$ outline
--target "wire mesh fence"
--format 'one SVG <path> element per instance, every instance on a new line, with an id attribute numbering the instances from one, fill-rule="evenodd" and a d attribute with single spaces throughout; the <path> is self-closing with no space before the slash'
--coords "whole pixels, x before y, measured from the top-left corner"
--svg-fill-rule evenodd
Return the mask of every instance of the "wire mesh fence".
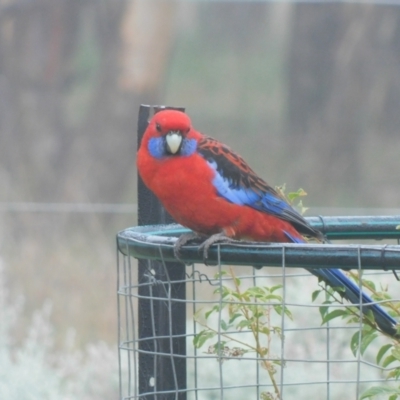
<path id="1" fill-rule="evenodd" d="M 221 399 L 254 398 L 308 398 L 312 396 L 329 399 L 348 397 L 357 398 L 367 389 L 380 383 L 389 384 L 371 355 L 388 339 L 384 337 L 378 338 L 368 354 L 361 354 L 363 350 L 352 351 L 352 341 L 362 327 L 361 321 L 349 324 L 343 320 L 333 319 L 321 326 L 321 314 L 326 298 L 315 277 L 296 267 L 313 265 L 310 254 L 320 247 L 327 251 L 319 267 L 343 266 L 344 260 L 360 273 L 362 269 L 378 268 L 376 263 L 384 262 L 385 268 L 394 268 L 400 259 L 400 248 L 396 245 L 347 245 L 307 246 L 307 251 L 300 245 L 220 245 L 210 256 L 210 261 L 214 266 L 189 265 L 180 279 L 171 279 L 169 265 L 172 259 L 171 251 L 173 243 L 182 228 L 174 224 L 164 227 L 145 227 L 121 232 L 118 237 L 119 251 L 120 359 L 121 367 L 129 366 L 121 374 L 121 398 Z M 367 272 L 368 280 L 396 283 L 392 272 Z M 249 263 L 259 268 L 232 266 L 235 254 L 245 253 Z M 148 258 L 141 276 L 131 256 Z M 270 267 L 260 268 L 262 262 L 250 256 L 255 248 Z M 349 304 L 330 304 L 330 310 L 341 310 Z M 312 301 L 312 294 L 321 289 L 320 297 Z M 274 268 L 278 263 L 275 255 L 280 252 L 280 267 Z M 148 330 L 145 337 L 142 324 L 147 324 Z M 186 251 L 196 253 L 196 245 Z M 380 217 L 368 219 L 374 224 Z M 186 287 L 186 294 L 176 289 Z M 393 234 L 388 230 L 387 236 L 392 238 Z M 188 262 L 192 262 L 194 257 L 188 256 Z M 245 262 L 240 257 L 236 264 Z M 377 235 L 385 236 L 381 230 Z"/>

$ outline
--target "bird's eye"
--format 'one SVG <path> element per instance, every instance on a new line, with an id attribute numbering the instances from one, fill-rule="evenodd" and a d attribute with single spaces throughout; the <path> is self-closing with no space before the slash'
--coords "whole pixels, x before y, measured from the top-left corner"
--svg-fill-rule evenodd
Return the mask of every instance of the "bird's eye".
<path id="1" fill-rule="evenodd" d="M 156 123 L 156 128 L 158 132 L 161 132 L 162 131 L 161 126 L 159 123 Z"/>

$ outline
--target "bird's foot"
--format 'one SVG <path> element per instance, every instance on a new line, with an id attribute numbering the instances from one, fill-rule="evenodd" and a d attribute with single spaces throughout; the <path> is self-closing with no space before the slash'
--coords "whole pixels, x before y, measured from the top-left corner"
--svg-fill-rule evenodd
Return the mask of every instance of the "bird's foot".
<path id="1" fill-rule="evenodd" d="M 188 232 L 181 235 L 176 242 L 173 249 L 175 258 L 179 259 L 180 261 L 180 252 L 182 247 L 188 243 L 194 240 L 198 239 L 202 239 L 205 237 L 194 232 Z"/>
<path id="2" fill-rule="evenodd" d="M 208 253 L 210 246 L 215 245 L 213 244 L 232 243 L 239 243 L 240 241 L 233 239 L 232 238 L 227 236 L 224 232 L 220 232 L 222 233 L 215 234 L 211 236 L 207 239 L 199 246 L 199 250 L 203 252 L 203 256 L 204 260 L 208 260 Z"/>

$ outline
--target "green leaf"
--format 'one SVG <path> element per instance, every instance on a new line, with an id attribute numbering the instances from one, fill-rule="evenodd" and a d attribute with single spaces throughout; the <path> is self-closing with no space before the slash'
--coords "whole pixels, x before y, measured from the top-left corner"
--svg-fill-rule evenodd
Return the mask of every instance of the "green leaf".
<path id="1" fill-rule="evenodd" d="M 194 321 L 198 322 L 200 320 L 202 312 L 203 312 L 203 308 L 199 309 L 198 309 L 193 316 Z"/>
<path id="2" fill-rule="evenodd" d="M 227 275 L 227 271 L 223 270 L 219 272 L 214 275 L 214 279 L 218 280 L 219 279 L 223 277 L 225 275 Z"/>
<path id="3" fill-rule="evenodd" d="M 207 340 L 213 338 L 216 334 L 216 333 L 207 329 L 200 332 L 194 337 L 193 341 L 193 345 L 197 348 L 201 348 Z"/>
<path id="4" fill-rule="evenodd" d="M 371 333 L 363 337 L 362 336 L 362 340 L 360 348 L 361 355 L 363 355 L 365 351 L 373 340 L 375 340 L 378 336 L 379 335 L 375 332 L 371 332 Z"/>
<path id="5" fill-rule="evenodd" d="M 360 350 L 361 355 L 363 355 L 365 351 L 368 347 L 371 342 L 378 337 L 378 335 L 375 331 L 370 328 L 367 328 L 362 331 L 361 332 L 361 343 L 359 342 L 360 338 L 360 333 L 359 331 L 355 333 L 352 337 L 350 344 L 351 350 L 354 356 L 358 355 L 357 354 L 357 350 Z"/>
<path id="6" fill-rule="evenodd" d="M 324 318 L 325 314 L 329 311 L 329 307 L 327 306 L 321 306 L 320 308 L 319 306 L 319 311 L 321 315 L 322 318 Z"/>
<path id="7" fill-rule="evenodd" d="M 289 309 L 286 307 L 284 309 L 285 315 L 286 315 L 292 320 L 293 320 L 293 316 Z"/>
<path id="8" fill-rule="evenodd" d="M 380 363 L 382 358 L 387 351 L 394 345 L 391 344 L 387 344 L 383 346 L 382 346 L 379 351 L 377 355 L 376 360 L 377 364 L 379 364 Z"/>
<path id="9" fill-rule="evenodd" d="M 305 207 L 303 204 L 302 200 L 300 200 L 297 205 L 297 209 L 298 208 L 301 215 L 303 215 L 309 208 L 310 207 Z"/>
<path id="10" fill-rule="evenodd" d="M 219 312 L 219 305 L 214 305 L 210 310 L 205 313 L 205 318 L 208 319 L 208 318 L 211 314 L 215 312 Z"/>
<path id="11" fill-rule="evenodd" d="M 305 196 L 308 194 L 301 188 L 296 191 L 297 192 L 292 192 L 288 193 L 287 197 L 288 199 L 291 203 L 296 199 L 299 197 Z"/>
<path id="12" fill-rule="evenodd" d="M 372 311 L 372 310 L 368 309 L 370 310 L 364 311 L 363 311 L 366 318 L 370 321 L 374 323 L 375 323 L 375 317 Z M 372 329 L 371 327 L 370 329 Z"/>
<path id="13" fill-rule="evenodd" d="M 265 327 L 261 327 L 263 328 L 258 330 L 259 332 L 264 334 L 266 335 L 270 335 L 271 331 L 268 327 L 264 326 Z"/>
<path id="14" fill-rule="evenodd" d="M 322 324 L 324 324 L 333 319 L 347 315 L 347 313 L 345 310 L 339 309 L 335 309 L 335 310 L 324 315 L 323 318 Z"/>
<path id="15" fill-rule="evenodd" d="M 399 379 L 400 373 L 400 368 L 395 368 L 395 369 L 388 373 L 387 377 L 385 378 L 388 380 L 393 378 L 397 380 Z"/>
<path id="16" fill-rule="evenodd" d="M 396 345 L 392 350 L 391 354 L 398 360 L 400 360 L 400 349 L 399 345 Z"/>
<path id="17" fill-rule="evenodd" d="M 251 323 L 250 322 L 246 320 L 243 320 L 239 322 L 236 326 L 237 329 L 248 328 L 249 328 Z"/>
<path id="18" fill-rule="evenodd" d="M 358 330 L 352 337 L 351 339 L 350 346 L 352 352 L 355 357 L 357 355 L 357 351 L 359 347 L 359 343 L 360 335 Z"/>
<path id="19" fill-rule="evenodd" d="M 278 315 L 282 316 L 282 305 L 275 305 L 273 306 L 274 310 L 278 313 Z M 292 320 L 293 320 L 293 316 L 289 309 L 286 307 L 284 307 L 283 310 L 284 310 L 284 314 L 290 318 Z"/>
<path id="20" fill-rule="evenodd" d="M 225 286 L 222 286 L 221 291 L 221 297 L 224 298 L 230 295 L 234 294 L 233 290 L 232 290 L 229 288 Z"/>
<path id="21" fill-rule="evenodd" d="M 229 329 L 229 325 L 223 320 L 221 320 L 220 323 L 221 329 L 225 331 Z"/>
<path id="22" fill-rule="evenodd" d="M 235 313 L 230 317 L 229 322 L 229 324 L 233 323 L 236 319 L 242 316 L 243 315 L 239 313 Z"/>
<path id="23" fill-rule="evenodd" d="M 369 280 L 363 279 L 362 281 L 363 285 L 368 286 L 366 287 L 371 287 L 375 292 L 376 290 L 376 288 L 374 282 L 373 282 Z"/>
<path id="24" fill-rule="evenodd" d="M 380 301 L 381 300 L 392 300 L 392 297 L 386 292 L 377 292 L 377 293 L 372 295 L 373 299 L 376 300 Z M 387 305 L 388 304 L 383 304 L 383 306 Z"/>
<path id="25" fill-rule="evenodd" d="M 227 342 L 225 341 L 222 341 L 215 343 L 213 346 L 215 353 L 219 355 L 223 355 L 224 350 Z"/>
<path id="26" fill-rule="evenodd" d="M 366 391 L 361 395 L 360 400 L 367 399 L 375 396 L 382 395 L 389 395 L 387 394 L 394 395 L 400 395 L 400 392 L 398 388 L 392 388 L 385 386 L 376 386 L 371 388 Z"/>
<path id="27" fill-rule="evenodd" d="M 385 367 L 386 367 L 392 363 L 396 361 L 397 361 L 397 359 L 391 355 L 390 355 L 386 357 L 382 363 L 382 366 Z"/>
<path id="28" fill-rule="evenodd" d="M 230 293 L 232 297 L 239 300 L 240 301 L 246 301 L 246 297 L 245 294 L 241 294 L 236 292 L 232 292 Z"/>
<path id="29" fill-rule="evenodd" d="M 261 307 L 252 307 L 249 309 L 252 315 L 250 317 L 253 319 L 258 319 L 263 317 L 264 313 Z"/>
<path id="30" fill-rule="evenodd" d="M 394 394 L 392 395 L 387 399 L 390 400 L 396 400 L 398 398 L 398 394 Z"/>
<path id="31" fill-rule="evenodd" d="M 277 290 L 282 288 L 284 286 L 280 284 L 278 285 L 276 285 L 270 288 L 269 290 L 271 293 Z"/>
<path id="32" fill-rule="evenodd" d="M 313 292 L 312 295 L 312 302 L 314 302 L 317 298 L 321 292 L 321 290 L 317 290 Z"/>
<path id="33" fill-rule="evenodd" d="M 252 287 L 248 289 L 247 289 L 245 293 L 251 296 L 258 297 L 264 296 L 266 293 L 262 288 L 258 287 Z"/>
<path id="34" fill-rule="evenodd" d="M 282 302 L 282 297 L 278 295 L 273 294 L 270 294 L 263 296 L 262 299 L 264 302 L 268 302 L 270 300 L 275 300 L 279 302 Z"/>

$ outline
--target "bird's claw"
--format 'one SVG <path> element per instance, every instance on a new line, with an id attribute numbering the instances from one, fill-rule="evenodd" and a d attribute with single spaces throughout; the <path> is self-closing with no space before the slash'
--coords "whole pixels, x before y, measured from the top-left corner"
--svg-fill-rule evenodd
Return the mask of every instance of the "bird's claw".
<path id="1" fill-rule="evenodd" d="M 237 243 L 238 241 L 227 236 L 222 231 L 221 233 L 215 234 L 207 238 L 199 247 L 199 252 L 203 252 L 203 260 L 205 264 L 207 260 L 210 247 L 215 244 L 230 243 Z M 198 234 L 194 232 L 188 232 L 181 235 L 176 242 L 173 249 L 175 258 L 181 261 L 181 256 L 180 252 L 182 247 L 188 243 L 194 240 L 199 239 L 204 239 L 205 236 Z"/>
<path id="2" fill-rule="evenodd" d="M 182 247 L 191 241 L 196 240 L 194 239 L 199 239 L 201 236 L 194 232 L 188 232 L 181 235 L 176 242 L 173 249 L 174 255 L 176 259 L 181 260 L 181 256 L 180 252 Z"/>
<path id="3" fill-rule="evenodd" d="M 199 247 L 199 251 L 203 251 L 203 259 L 205 262 L 208 258 L 208 255 L 209 249 L 212 245 L 216 244 L 231 243 L 237 243 L 238 241 L 227 236 L 226 235 L 226 234 L 222 232 L 222 233 L 215 234 L 211 236 L 202 243 Z"/>

